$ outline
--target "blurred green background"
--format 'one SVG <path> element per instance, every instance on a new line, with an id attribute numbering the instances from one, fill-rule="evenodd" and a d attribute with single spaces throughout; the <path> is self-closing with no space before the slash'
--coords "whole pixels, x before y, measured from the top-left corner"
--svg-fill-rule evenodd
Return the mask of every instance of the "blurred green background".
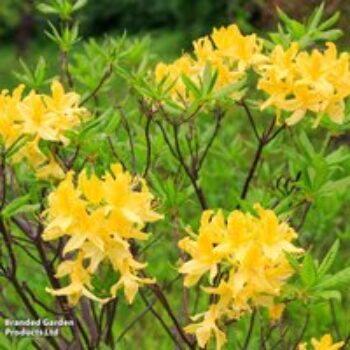
<path id="1" fill-rule="evenodd" d="M 103 36 L 106 32 L 116 34 L 126 31 L 131 35 L 143 36 L 147 34 L 152 36 L 152 49 L 161 55 L 163 59 L 171 58 L 183 50 L 189 48 L 193 39 L 210 31 L 212 27 L 234 22 L 238 23 L 245 32 L 258 31 L 274 27 L 276 20 L 276 14 L 275 7 L 278 6 L 294 17 L 301 19 L 309 15 L 313 8 L 322 2 L 318 0 L 193 0 L 103 0 L 95 1 L 89 0 L 87 6 L 78 14 L 81 27 L 81 32 L 84 37 L 95 36 Z M 47 21 L 55 18 L 45 17 L 37 11 L 36 7 L 40 0 L 0 0 L 0 88 L 11 87 L 16 83 L 11 72 L 18 68 L 18 57 L 30 54 L 29 60 L 36 60 L 38 55 L 46 55 L 50 49 L 50 43 L 43 33 L 47 25 Z M 326 13 L 331 13 L 337 10 L 341 10 L 342 16 L 339 26 L 345 31 L 349 30 L 350 8 L 350 0 L 325 0 Z"/>

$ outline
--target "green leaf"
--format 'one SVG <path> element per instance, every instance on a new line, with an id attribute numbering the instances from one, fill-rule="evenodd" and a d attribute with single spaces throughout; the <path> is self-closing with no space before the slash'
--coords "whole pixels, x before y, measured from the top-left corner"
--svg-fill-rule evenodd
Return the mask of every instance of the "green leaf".
<path id="1" fill-rule="evenodd" d="M 313 285 L 315 283 L 317 275 L 316 271 L 316 267 L 313 259 L 311 255 L 311 254 L 308 253 L 304 258 L 302 267 L 300 271 L 300 277 L 302 282 L 304 286 L 309 287 Z"/>
<path id="2" fill-rule="evenodd" d="M 0 350 L 10 350 L 14 349 L 15 346 L 14 346 L 6 335 L 1 332 L 0 335 Z"/>
<path id="3" fill-rule="evenodd" d="M 284 12 L 279 8 L 277 8 L 278 13 L 279 17 L 284 23 L 289 31 L 290 32 L 297 38 L 299 39 L 300 38 L 304 35 L 306 31 L 304 25 L 301 23 L 291 18 Z"/>
<path id="4" fill-rule="evenodd" d="M 58 12 L 56 8 L 47 4 L 43 3 L 37 5 L 37 9 L 41 12 L 45 14 L 57 14 Z"/>
<path id="5" fill-rule="evenodd" d="M 194 82 L 189 78 L 186 75 L 182 74 L 181 77 L 183 82 L 188 90 L 192 92 L 195 96 L 195 97 L 199 97 L 201 96 L 201 92 Z"/>
<path id="6" fill-rule="evenodd" d="M 336 240 L 324 258 L 318 269 L 317 273 L 319 277 L 320 278 L 324 276 L 329 270 L 332 266 L 334 262 L 339 249 L 339 240 Z"/>
<path id="7" fill-rule="evenodd" d="M 23 212 L 31 212 L 38 209 L 39 208 L 38 204 L 30 205 L 27 203 L 31 200 L 31 196 L 32 195 L 28 194 L 26 195 L 25 195 L 15 199 L 10 203 L 2 210 L 1 215 L 6 219 L 7 219 L 18 213 Z"/>
<path id="8" fill-rule="evenodd" d="M 288 252 L 285 251 L 284 253 L 287 260 L 289 264 L 296 272 L 300 270 L 300 265 L 297 259 L 293 255 Z"/>
<path id="9" fill-rule="evenodd" d="M 306 133 L 301 131 L 299 139 L 300 144 L 308 157 L 312 159 L 315 154 L 315 150 Z"/>
<path id="10" fill-rule="evenodd" d="M 318 34 L 316 38 L 319 40 L 331 41 L 335 41 L 341 37 L 343 36 L 343 31 L 338 29 L 332 29 L 334 30 L 329 30 L 325 32 L 320 32 L 322 33 Z"/>
<path id="11" fill-rule="evenodd" d="M 314 293 L 313 294 L 314 297 L 323 299 L 328 300 L 334 299 L 340 301 L 341 301 L 342 297 L 340 292 L 336 290 L 325 290 L 327 291 L 322 291 Z"/>
<path id="12" fill-rule="evenodd" d="M 316 30 L 320 22 L 323 15 L 324 9 L 324 3 L 323 3 L 318 7 L 317 7 L 311 16 L 308 22 L 307 28 L 309 32 Z"/>
<path id="13" fill-rule="evenodd" d="M 9 158 L 15 154 L 23 147 L 25 143 L 31 139 L 31 136 L 27 135 L 21 135 L 6 151 L 6 157 Z"/>
<path id="14" fill-rule="evenodd" d="M 243 79 L 241 81 L 234 83 L 223 88 L 217 91 L 213 94 L 213 97 L 217 99 L 225 97 L 231 95 L 232 93 L 240 91 L 244 86 L 247 80 Z"/>
<path id="15" fill-rule="evenodd" d="M 77 0 L 75 4 L 73 5 L 72 12 L 79 10 L 84 7 L 87 3 L 87 0 Z"/>
<path id="16" fill-rule="evenodd" d="M 332 16 L 321 24 L 318 29 L 321 31 L 323 31 L 330 28 L 338 21 L 340 16 L 340 12 L 338 11 Z"/>
<path id="17" fill-rule="evenodd" d="M 35 347 L 32 346 L 32 339 L 30 338 L 23 338 L 18 341 L 16 348 L 16 350 L 27 350 Z"/>
<path id="18" fill-rule="evenodd" d="M 328 194 L 332 194 L 335 192 L 341 191 L 345 191 L 349 189 L 350 187 L 350 176 L 349 176 L 342 179 L 334 181 L 328 181 L 322 188 L 320 192 L 320 193 L 324 195 Z"/>
<path id="19" fill-rule="evenodd" d="M 350 267 L 344 269 L 333 275 L 329 275 L 322 279 L 315 287 L 315 288 L 323 290 L 334 289 L 336 289 L 344 287 L 350 287 Z"/>

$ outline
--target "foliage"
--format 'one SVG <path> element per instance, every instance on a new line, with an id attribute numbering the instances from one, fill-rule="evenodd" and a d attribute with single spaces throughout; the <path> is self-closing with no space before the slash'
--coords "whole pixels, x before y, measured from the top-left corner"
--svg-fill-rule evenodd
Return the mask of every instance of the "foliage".
<path id="1" fill-rule="evenodd" d="M 335 26 L 338 15 L 324 17 L 323 6 L 318 7 L 306 21 L 300 23 L 279 9 L 279 29 L 272 33 L 245 35 L 236 24 L 214 28 L 210 34 L 194 41 L 192 50 L 169 62 L 158 62 L 151 37 L 140 39 L 125 35 L 85 40 L 77 16 L 91 6 L 84 1 L 55 0 L 39 3 L 38 9 L 51 19 L 45 32 L 55 49 L 57 66 L 43 55 L 33 63 L 22 60 L 15 75 L 20 84 L 16 88 L 3 90 L 0 95 L 0 134 L 1 142 L 0 183 L 0 264 L 1 292 L 0 315 L 3 323 L 12 319 L 61 319 L 72 324 L 61 328 L 58 337 L 36 337 L 18 341 L 14 334 L 0 338 L 2 348 L 104 349 L 163 348 L 296 349 L 346 349 L 350 342 L 349 295 L 349 181 L 350 161 L 348 151 L 350 54 L 337 49 L 335 42 L 341 32 Z M 48 331 L 42 323 L 36 331 Z"/>

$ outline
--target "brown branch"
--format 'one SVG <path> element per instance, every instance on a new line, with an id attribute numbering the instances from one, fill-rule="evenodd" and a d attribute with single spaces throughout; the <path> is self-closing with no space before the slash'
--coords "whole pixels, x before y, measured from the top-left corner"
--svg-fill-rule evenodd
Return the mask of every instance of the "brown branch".
<path id="1" fill-rule="evenodd" d="M 178 348 L 182 350 L 183 348 L 174 335 L 163 319 L 160 315 L 154 308 L 152 303 L 148 301 L 146 297 L 140 289 L 140 295 L 145 304 L 146 304 L 147 308 L 155 317 L 160 323 L 163 328 Z"/>
<path id="2" fill-rule="evenodd" d="M 113 155 L 123 167 L 125 170 L 125 164 L 121 158 L 118 154 L 115 148 L 111 138 L 110 136 L 107 137 L 107 141 L 109 144 L 110 148 Z"/>
<path id="3" fill-rule="evenodd" d="M 115 299 L 110 302 L 106 305 L 107 314 L 106 321 L 106 330 L 104 339 L 106 343 L 107 344 L 111 346 L 113 349 L 114 345 L 113 328 L 114 317 L 115 319 L 118 300 L 116 297 Z"/>
<path id="4" fill-rule="evenodd" d="M 265 130 L 263 134 L 259 139 L 258 146 L 255 153 L 254 157 L 247 176 L 241 193 L 240 198 L 242 200 L 246 199 L 250 186 L 252 180 L 254 176 L 261 158 L 264 147 L 270 143 L 285 127 L 284 125 L 279 128 L 276 132 L 272 134 L 272 132 L 276 123 L 276 118 L 273 119 L 269 126 Z"/>
<path id="5" fill-rule="evenodd" d="M 308 214 L 310 209 L 312 205 L 312 203 L 308 201 L 307 200 L 303 210 L 302 215 L 300 222 L 297 227 L 296 230 L 299 231 L 305 223 L 307 215 Z"/>
<path id="6" fill-rule="evenodd" d="M 207 209 L 208 207 L 206 199 L 203 192 L 201 188 L 197 183 L 198 178 L 198 174 L 197 173 L 193 174 L 188 166 L 185 161 L 181 148 L 178 135 L 178 127 L 174 125 L 173 128 L 174 137 L 175 143 L 175 149 L 177 154 L 177 158 L 190 180 L 194 189 L 201 206 L 203 210 Z"/>
<path id="7" fill-rule="evenodd" d="M 82 298 L 80 302 L 82 313 L 82 317 L 85 323 L 88 328 L 91 338 L 90 345 L 92 348 L 96 348 L 97 343 L 99 336 L 97 329 L 97 326 L 94 318 L 92 314 L 92 307 L 87 298 Z"/>
<path id="8" fill-rule="evenodd" d="M 111 62 L 102 76 L 100 80 L 92 92 L 85 98 L 81 101 L 80 106 L 84 105 L 87 102 L 92 98 L 94 98 L 105 83 L 111 76 L 113 72 L 113 65 Z"/>
<path id="9" fill-rule="evenodd" d="M 0 218 L 0 231 L 3 237 L 5 245 L 9 255 L 10 261 L 10 266 L 8 270 L 9 279 L 10 278 L 14 278 L 16 273 L 17 268 L 17 264 L 12 244 L 12 239 L 7 230 L 4 223 L 2 218 Z"/>
<path id="10" fill-rule="evenodd" d="M 249 121 L 251 125 L 255 136 L 258 141 L 260 142 L 261 138 L 258 132 L 253 116 L 248 106 L 244 100 L 242 99 L 241 101 L 237 103 L 240 106 L 244 109 Z"/>
<path id="11" fill-rule="evenodd" d="M 61 51 L 60 58 L 60 63 L 63 77 L 65 75 L 69 88 L 73 88 L 74 86 L 73 78 L 72 77 L 69 70 L 68 54 L 69 53 L 65 51 Z"/>
<path id="12" fill-rule="evenodd" d="M 158 284 L 152 284 L 154 285 L 150 285 L 150 287 L 157 298 L 162 305 L 165 310 L 172 321 L 179 335 L 189 348 L 190 349 L 195 349 L 196 346 L 195 343 L 190 340 L 186 335 L 182 327 L 176 317 L 171 307 L 162 290 Z"/>
<path id="13" fill-rule="evenodd" d="M 1 210 L 4 208 L 6 200 L 6 158 L 4 153 L 1 158 L 0 174 L 1 182 L 1 191 L 0 210 Z"/>
<path id="14" fill-rule="evenodd" d="M 150 135 L 151 121 L 152 121 L 151 117 L 148 117 L 145 128 L 146 149 L 146 163 L 145 168 L 143 174 L 144 179 L 147 175 L 151 164 L 151 159 L 152 147 Z"/>
<path id="15" fill-rule="evenodd" d="M 116 340 L 116 344 L 117 343 L 122 340 L 122 339 L 134 325 L 144 317 L 148 311 L 150 311 L 152 307 L 156 304 L 157 300 L 155 299 L 151 302 L 147 301 L 148 303 L 146 308 L 141 312 L 125 327 Z"/>
<path id="16" fill-rule="evenodd" d="M 339 339 L 341 338 L 341 334 L 340 332 L 335 309 L 334 302 L 333 300 L 329 300 L 329 304 L 331 312 L 332 317 L 333 325 L 336 335 L 338 338 Z"/>
<path id="17" fill-rule="evenodd" d="M 23 289 L 27 292 L 33 301 L 34 302 L 40 306 L 43 309 L 49 313 L 53 314 L 54 315 L 61 315 L 63 314 L 52 309 L 47 306 L 41 301 L 37 298 L 33 292 L 29 287 L 26 282 L 23 282 L 22 285 Z"/>
<path id="18" fill-rule="evenodd" d="M 132 169 L 134 174 L 136 173 L 137 165 L 135 149 L 132 132 L 131 133 L 131 129 L 124 111 L 122 107 L 117 107 L 120 112 L 120 114 L 122 119 L 122 123 L 127 133 L 128 137 L 131 155 L 131 159 Z"/>
<path id="19" fill-rule="evenodd" d="M 295 350 L 298 348 L 299 344 L 302 340 L 308 326 L 310 318 L 310 314 L 308 313 L 307 313 L 304 324 L 303 325 L 302 329 L 293 346 L 292 349 Z"/>
<path id="20" fill-rule="evenodd" d="M 200 157 L 197 170 L 199 172 L 209 151 L 219 131 L 221 124 L 221 122 L 224 116 L 224 114 L 222 111 L 218 110 L 213 113 L 216 115 L 215 121 L 216 121 L 215 125 L 214 130 L 209 140 L 209 141 L 204 150 L 201 157 Z"/>
<path id="21" fill-rule="evenodd" d="M 252 314 L 251 315 L 250 320 L 249 327 L 247 335 L 245 339 L 244 346 L 243 344 L 242 350 L 247 350 L 252 336 L 255 322 L 256 314 L 256 310 L 253 310 Z"/>

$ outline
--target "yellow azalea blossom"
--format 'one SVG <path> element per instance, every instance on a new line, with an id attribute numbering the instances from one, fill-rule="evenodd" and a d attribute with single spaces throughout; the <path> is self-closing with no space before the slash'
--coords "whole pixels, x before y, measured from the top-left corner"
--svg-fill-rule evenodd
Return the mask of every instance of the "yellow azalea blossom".
<path id="1" fill-rule="evenodd" d="M 280 304 L 276 304 L 272 305 L 268 308 L 269 316 L 270 320 L 275 321 L 276 321 L 280 320 L 283 314 L 283 312 L 285 309 L 285 304 L 281 303 Z"/>
<path id="2" fill-rule="evenodd" d="M 256 34 L 245 36 L 241 33 L 237 25 L 234 24 L 227 27 L 222 27 L 218 29 L 214 28 L 211 37 L 217 49 L 219 55 L 238 63 L 238 69 L 243 70 L 253 64 L 256 64 L 263 57 L 259 54 L 262 48 L 262 42 L 257 38 Z"/>
<path id="3" fill-rule="evenodd" d="M 46 288 L 46 291 L 51 294 L 57 296 L 62 296 L 64 295 L 68 297 L 68 301 L 71 306 L 75 305 L 79 300 L 82 295 L 83 295 L 93 300 L 103 303 L 108 301 L 108 299 L 103 299 L 99 298 L 89 291 L 90 288 L 92 288 L 91 281 L 91 277 L 88 271 L 84 268 L 83 263 L 83 255 L 80 253 L 75 261 L 65 261 L 60 264 L 57 269 L 56 278 L 61 278 L 65 276 L 69 276 L 70 282 L 68 286 L 58 289 L 52 290 L 54 289 Z"/>
<path id="4" fill-rule="evenodd" d="M 262 110 L 270 106 L 275 107 L 279 116 L 282 110 L 287 112 L 288 116 L 285 120 L 286 125 L 294 125 L 304 118 L 309 111 L 317 117 L 312 126 L 316 127 L 324 116 L 328 116 L 334 123 L 340 124 L 344 121 L 345 109 L 344 99 L 350 96 L 350 57 L 348 53 L 338 55 L 336 47 L 333 43 L 327 43 L 324 52 L 315 49 L 310 53 L 306 51 L 300 51 L 297 44 L 293 43 L 286 51 L 278 44 L 274 49 L 256 68 L 260 76 L 258 83 L 258 89 L 262 90 L 269 96 L 265 102 L 260 105 Z"/>
<path id="5" fill-rule="evenodd" d="M 221 212 L 214 216 L 212 211 L 205 211 L 202 217 L 199 236 L 197 241 L 195 242 L 185 238 L 179 242 L 179 247 L 190 254 L 193 258 L 191 260 L 183 264 L 179 271 L 186 275 L 185 280 L 185 285 L 189 287 L 197 283 L 200 278 L 207 272 L 210 271 L 210 280 L 212 281 L 216 275 L 218 270 L 218 264 L 222 258 L 222 253 L 216 248 L 216 244 L 220 235 L 220 231 L 224 229 L 224 219 Z"/>
<path id="6" fill-rule="evenodd" d="M 181 105 L 186 105 L 194 99 L 193 93 L 187 89 L 182 77 L 185 76 L 191 80 L 194 84 L 199 85 L 203 78 L 203 74 L 209 65 L 213 71 L 217 71 L 217 77 L 215 82 L 214 91 L 217 91 L 223 88 L 231 85 L 245 78 L 245 72 L 250 67 L 259 64 L 266 59 L 261 53 L 262 48 L 261 41 L 255 34 L 246 36 L 242 35 L 239 29 L 236 25 L 231 25 L 227 27 L 214 28 L 211 35 L 200 38 L 193 43 L 193 52 L 185 54 L 170 64 L 160 63 L 156 66 L 154 74 L 156 83 L 163 83 L 163 90 L 167 92 L 171 98 Z M 231 97 L 238 97 L 237 92 Z"/>
<path id="7" fill-rule="evenodd" d="M 190 237 L 186 237 L 179 242 L 179 247 L 189 255 L 190 259 L 181 265 L 178 271 L 185 276 L 184 285 L 190 287 L 198 283 L 203 276 L 208 275 L 211 286 L 202 288 L 205 292 L 213 296 L 216 301 L 204 315 L 204 321 L 199 324 L 194 324 L 185 328 L 190 332 L 196 334 L 198 342 L 204 346 L 212 333 L 216 336 L 218 350 L 223 342 L 216 324 L 224 318 L 236 319 L 258 307 L 269 308 L 272 320 L 281 317 L 284 308 L 283 304 L 275 303 L 275 299 L 280 296 L 288 278 L 292 276 L 293 270 L 285 256 L 285 252 L 292 254 L 302 254 L 303 250 L 292 243 L 297 237 L 297 233 L 285 222 L 279 220 L 274 211 L 262 208 L 259 204 L 255 204 L 256 215 L 236 210 L 230 213 L 226 220 L 221 210 L 216 213 L 210 210 L 203 212 L 198 234 L 190 233 Z M 214 279 L 220 271 L 220 277 L 214 285 Z"/>
<path id="8" fill-rule="evenodd" d="M 319 340 L 312 338 L 311 342 L 312 348 L 314 350 L 338 350 L 342 348 L 344 344 L 344 342 L 343 341 L 335 343 L 334 343 L 330 334 L 326 334 Z M 307 350 L 307 344 L 305 343 L 301 343 L 303 344 L 299 344 L 298 350 Z"/>
<path id="9" fill-rule="evenodd" d="M 191 334 L 195 334 L 198 342 L 198 345 L 202 348 L 204 348 L 208 342 L 211 336 L 214 335 L 216 342 L 216 349 L 219 350 L 227 342 L 225 333 L 220 330 L 217 325 L 217 321 L 220 316 L 220 311 L 217 305 L 211 305 L 208 311 L 203 314 L 198 315 L 193 318 L 194 321 L 202 317 L 204 318 L 202 322 L 189 325 L 189 326 L 185 327 L 185 331 Z"/>
<path id="10" fill-rule="evenodd" d="M 22 129 L 20 124 L 21 122 L 21 118 L 19 108 L 19 103 L 21 100 L 22 94 L 25 87 L 22 83 L 13 91 L 12 95 L 8 95 L 8 91 L 4 90 L 0 93 L 0 136 L 2 140 L 7 148 L 11 146 L 18 138 L 21 133 Z"/>
<path id="11" fill-rule="evenodd" d="M 61 179 L 64 178 L 64 172 L 60 166 L 52 155 L 50 155 L 48 159 L 37 168 L 36 174 L 38 178 L 44 179 L 52 177 L 57 179 Z"/>
<path id="12" fill-rule="evenodd" d="M 102 177 L 98 177 L 94 174 L 88 175 L 85 170 L 80 173 L 75 181 L 76 174 L 69 171 L 54 191 L 48 196 L 48 208 L 45 213 L 47 224 L 42 236 L 44 240 L 53 240 L 65 236 L 67 239 L 62 253 L 71 255 L 78 254 L 79 258 L 77 262 L 65 261 L 63 266 L 74 266 L 77 272 L 70 285 L 59 290 L 50 292 L 56 295 L 66 295 L 76 301 L 83 295 L 94 300 L 98 300 L 93 294 L 89 294 L 92 288 L 89 278 L 98 271 L 101 264 L 109 264 L 119 277 L 118 281 L 111 287 L 110 292 L 111 297 L 115 297 L 118 290 L 123 288 L 126 299 L 130 304 L 133 300 L 140 285 L 154 283 L 152 279 L 141 277 L 138 271 L 143 269 L 146 265 L 135 260 L 131 251 L 130 239 L 148 239 L 147 234 L 143 230 L 146 224 L 159 220 L 163 217 L 153 210 L 153 196 L 142 178 L 134 177 L 123 169 L 120 164 L 112 164 L 110 172 L 106 172 Z M 59 266 L 58 277 L 64 276 L 59 272 L 64 268 Z M 82 260 L 85 264 L 82 269 Z"/>
<path id="13" fill-rule="evenodd" d="M 41 141 L 61 142 L 66 145 L 70 142 L 66 135 L 67 130 L 74 130 L 89 114 L 85 108 L 79 106 L 80 100 L 80 96 L 73 92 L 65 92 L 62 86 L 58 80 L 53 80 L 51 87 L 51 95 L 41 95 L 34 91 L 30 91 L 26 96 L 23 96 L 24 85 L 20 85 L 13 91 L 12 95 L 5 91 L 0 92 L 0 139 L 7 149 L 17 141 L 23 140 L 23 145 L 11 159 L 14 164 L 26 160 L 28 165 L 36 171 L 39 178 L 45 178 L 49 177 L 62 178 L 63 174 L 63 170 L 52 154 L 44 154 L 39 146 Z"/>

